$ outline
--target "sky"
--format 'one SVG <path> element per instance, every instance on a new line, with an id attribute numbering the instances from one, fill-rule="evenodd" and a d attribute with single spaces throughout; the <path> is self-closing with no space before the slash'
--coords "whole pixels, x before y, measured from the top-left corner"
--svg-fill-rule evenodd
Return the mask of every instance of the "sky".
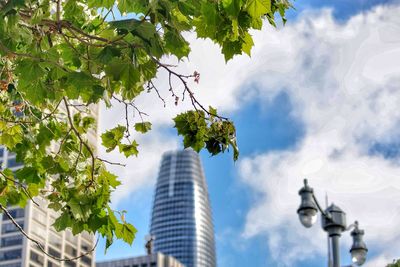
<path id="1" fill-rule="evenodd" d="M 262 30 L 252 32 L 255 45 L 250 56 L 237 56 L 226 65 L 217 45 L 209 41 L 196 39 L 194 33 L 187 33 L 192 49 L 189 59 L 179 63 L 178 72 L 185 73 L 201 72 L 200 84 L 190 83 L 201 103 L 216 107 L 220 113 L 231 118 L 236 124 L 238 141 L 241 154 L 237 163 L 233 162 L 231 153 L 211 157 L 205 152 L 200 153 L 207 179 L 214 219 L 218 267 L 248 266 L 307 267 L 326 266 L 327 257 L 326 236 L 318 221 L 314 227 L 307 229 L 301 226 L 296 213 L 300 201 L 298 191 L 306 177 L 322 203 L 326 196 L 346 212 L 348 224 L 358 219 L 361 228 L 365 230 L 365 241 L 369 249 L 366 267 L 383 267 L 395 258 L 400 258 L 400 144 L 400 36 L 400 1 L 338 0 L 334 1 L 304 0 L 293 3 L 296 9 L 289 12 L 287 24 L 276 29 L 266 25 Z M 148 115 L 154 126 L 149 134 L 135 136 L 139 144 L 140 157 L 127 160 L 117 153 L 103 154 L 107 158 L 128 163 L 126 168 L 111 166 L 112 171 L 119 175 L 123 185 L 113 193 L 113 208 L 127 211 L 126 219 L 136 226 L 139 231 L 132 247 L 117 241 L 104 255 L 104 240 L 98 247 L 96 257 L 97 261 L 144 255 L 144 236 L 148 234 L 154 187 L 162 152 L 182 148 L 182 141 L 172 126 L 172 118 L 178 113 L 190 108 L 190 103 L 181 103 L 176 107 L 173 99 L 168 96 L 165 73 L 159 73 L 157 81 L 167 102 L 165 109 L 154 93 L 143 94 L 136 102 Z M 124 123 L 123 108 L 117 106 L 110 110 L 103 108 L 100 121 L 102 130 Z M 349 265 L 351 240 L 349 232 L 344 232 L 341 241 L 342 265 Z"/>

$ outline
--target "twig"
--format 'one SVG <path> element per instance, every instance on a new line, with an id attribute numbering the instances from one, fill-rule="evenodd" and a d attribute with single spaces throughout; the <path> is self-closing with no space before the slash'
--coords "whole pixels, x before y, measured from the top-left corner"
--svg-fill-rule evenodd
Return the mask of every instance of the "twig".
<path id="1" fill-rule="evenodd" d="M 112 98 L 113 99 L 114 99 L 120 103 L 125 105 L 126 118 L 127 128 L 128 130 L 129 125 L 127 109 L 128 106 L 132 107 L 133 109 L 137 111 L 140 117 L 142 122 L 144 122 L 143 117 L 144 116 L 148 116 L 148 114 L 142 111 L 132 102 L 127 102 L 121 99 L 120 99 L 113 95 Z"/>
<path id="2" fill-rule="evenodd" d="M 195 109 L 197 112 L 199 108 L 207 114 L 207 115 L 216 117 L 222 120 L 230 120 L 227 118 L 216 114 L 212 114 L 198 101 L 189 87 L 186 79 L 191 78 L 197 76 L 195 74 L 191 75 L 183 75 L 176 72 L 171 69 L 169 65 L 161 63 L 160 61 L 153 57 L 151 57 L 154 62 L 158 65 L 158 67 L 165 69 L 168 73 L 169 75 L 169 82 L 170 90 L 175 97 L 175 101 L 179 99 L 173 91 L 172 88 L 172 75 L 180 80 L 184 87 L 183 95 L 186 92 L 188 92 L 192 105 Z"/>
<path id="3" fill-rule="evenodd" d="M 159 92 L 159 91 L 151 80 L 149 82 L 148 80 L 147 88 L 148 92 L 149 92 L 154 89 L 156 92 L 159 99 L 163 102 L 163 106 L 166 107 L 166 103 L 164 98 L 162 97 L 161 96 Z"/>
<path id="4" fill-rule="evenodd" d="M 126 164 L 124 164 L 117 162 L 113 162 L 97 157 L 98 160 L 106 163 L 111 165 L 115 165 L 119 166 L 126 167 Z"/>

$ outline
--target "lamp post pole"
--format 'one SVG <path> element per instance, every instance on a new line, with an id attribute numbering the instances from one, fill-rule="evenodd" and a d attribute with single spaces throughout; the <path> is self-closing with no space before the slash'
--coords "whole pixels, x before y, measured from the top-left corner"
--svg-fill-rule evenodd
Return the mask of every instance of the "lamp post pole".
<path id="1" fill-rule="evenodd" d="M 307 178 L 304 181 L 304 186 L 300 189 L 299 194 L 301 197 L 301 204 L 297 211 L 301 223 L 307 228 L 309 228 L 316 222 L 318 209 L 321 213 L 321 221 L 322 227 L 328 234 L 330 241 L 332 252 L 333 267 L 340 267 L 340 255 L 339 238 L 344 231 L 354 228 L 350 235 L 353 237 L 353 244 L 350 250 L 353 263 L 360 266 L 365 262 L 368 249 L 362 239 L 365 231 L 358 229 L 358 221 L 346 228 L 346 213 L 333 203 L 327 208 L 324 211 L 319 204 L 315 196 L 312 188 L 308 185 Z"/>

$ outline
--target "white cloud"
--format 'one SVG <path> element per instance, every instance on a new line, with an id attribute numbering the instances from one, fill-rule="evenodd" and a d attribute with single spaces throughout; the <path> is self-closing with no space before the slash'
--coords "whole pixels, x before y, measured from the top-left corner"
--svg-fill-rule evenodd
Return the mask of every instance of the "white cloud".
<path id="1" fill-rule="evenodd" d="M 400 164 L 381 156 L 368 154 L 368 150 L 375 141 L 389 143 L 399 139 L 400 101 L 400 22 L 398 6 L 384 6 L 354 17 L 345 23 L 336 22 L 329 11 L 304 13 L 299 20 L 278 31 L 268 30 L 255 34 L 256 48 L 253 55 L 253 68 L 257 69 L 250 79 L 258 86 L 257 97 L 261 99 L 269 99 L 279 91 L 286 91 L 293 104 L 293 115 L 303 122 L 305 129 L 305 136 L 296 146 L 287 151 L 271 152 L 242 159 L 239 165 L 240 178 L 263 196 L 248 213 L 243 236 L 265 235 L 268 239 L 271 256 L 285 266 L 293 266 L 295 262 L 318 253 L 322 255 L 326 253 L 325 236 L 319 225 L 309 230 L 300 227 L 296 213 L 299 202 L 298 191 L 302 185 L 302 179 L 307 176 L 322 201 L 326 190 L 330 199 L 346 211 L 349 224 L 357 218 L 366 232 L 365 238 L 372 252 L 379 255 L 365 266 L 383 266 L 381 262 L 400 256 L 396 248 L 400 247 L 398 226 L 400 219 Z M 346 232 L 341 245 L 350 247 L 351 243 Z M 343 255 L 344 261 L 349 259 L 348 255 Z M 280 40 L 275 43 L 269 40 Z"/>

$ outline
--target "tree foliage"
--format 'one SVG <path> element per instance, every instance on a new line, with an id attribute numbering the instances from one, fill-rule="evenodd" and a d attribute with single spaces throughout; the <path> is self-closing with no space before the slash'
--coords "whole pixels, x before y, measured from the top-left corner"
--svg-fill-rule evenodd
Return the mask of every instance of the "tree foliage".
<path id="1" fill-rule="evenodd" d="M 164 56 L 174 56 L 179 59 L 187 57 L 190 51 L 190 45 L 182 33 L 195 30 L 198 38 L 208 38 L 218 44 L 227 61 L 235 55 L 245 53 L 250 55 L 253 42 L 249 30 L 260 29 L 265 21 L 275 26 L 275 13 L 285 21 L 285 11 L 291 6 L 287 0 L 121 0 L 35 0 L 0 0 L 0 144 L 16 154 L 17 161 L 24 162 L 24 167 L 15 172 L 5 169 L 0 171 L 0 203 L 3 210 L 10 205 L 26 206 L 26 202 L 39 195 L 48 200 L 48 207 L 58 212 L 59 216 L 53 225 L 58 232 L 70 227 L 75 235 L 85 230 L 106 237 L 108 248 L 116 237 L 132 244 L 136 230 L 122 215 L 110 208 L 110 194 L 120 183 L 115 175 L 107 171 L 106 165 L 112 163 L 98 157 L 89 136 L 96 133 L 97 119 L 91 111 L 93 105 L 103 102 L 108 106 L 119 104 L 125 107 L 126 124 L 117 126 L 101 134 L 102 145 L 109 151 L 117 149 L 127 157 L 139 154 L 140 148 L 133 136 L 151 131 L 151 123 L 145 119 L 146 115 L 135 105 L 134 98 L 145 92 L 154 92 L 163 102 L 159 90 L 168 91 L 178 104 L 181 95 L 191 102 L 193 110 L 178 115 L 174 120 L 178 133 L 184 137 L 184 146 L 199 151 L 205 147 L 213 156 L 232 147 L 235 159 L 239 156 L 235 138 L 235 127 L 231 121 L 217 114 L 215 109 L 205 107 L 198 102 L 193 91 L 188 85 L 189 80 L 199 81 L 200 73 L 180 74 L 172 66 L 162 62 Z M 159 72 L 166 72 L 169 78 L 163 88 L 156 88 L 154 80 Z M 131 15 L 132 19 L 116 20 L 114 12 Z M 130 109 L 141 116 L 127 117 Z M 177 82 L 181 85 L 173 87 Z"/>

